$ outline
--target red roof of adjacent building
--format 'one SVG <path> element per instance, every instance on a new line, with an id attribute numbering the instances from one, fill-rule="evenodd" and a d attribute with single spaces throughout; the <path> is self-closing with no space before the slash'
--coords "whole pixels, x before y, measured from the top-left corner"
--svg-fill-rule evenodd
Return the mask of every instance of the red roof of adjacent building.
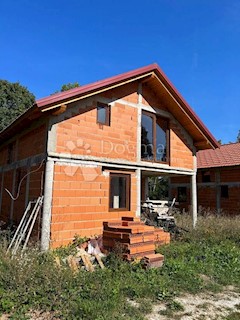
<path id="1" fill-rule="evenodd" d="M 214 150 L 210 149 L 198 151 L 197 154 L 197 165 L 198 169 L 205 168 L 218 167 L 233 166 L 240 165 L 240 142 L 238 143 L 233 143 L 222 145 L 218 148 Z"/>

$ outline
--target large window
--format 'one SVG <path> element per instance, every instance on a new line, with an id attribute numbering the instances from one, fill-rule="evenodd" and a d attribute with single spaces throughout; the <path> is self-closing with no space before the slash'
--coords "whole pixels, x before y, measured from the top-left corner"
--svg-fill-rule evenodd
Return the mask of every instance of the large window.
<path id="1" fill-rule="evenodd" d="M 143 112 L 142 116 L 141 135 L 141 156 L 142 160 L 156 161 L 161 162 L 168 162 L 168 122 L 166 119 L 162 118 L 150 113 Z"/>
<path id="2" fill-rule="evenodd" d="M 126 174 L 119 174 L 111 173 L 110 176 L 110 201 L 109 208 L 110 206 L 110 211 L 119 211 L 126 210 L 126 211 L 130 210 L 130 175 Z"/>

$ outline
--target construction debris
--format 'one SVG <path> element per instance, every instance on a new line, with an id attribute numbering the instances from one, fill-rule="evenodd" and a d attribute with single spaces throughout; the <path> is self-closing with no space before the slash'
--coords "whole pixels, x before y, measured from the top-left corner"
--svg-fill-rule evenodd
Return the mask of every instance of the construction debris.
<path id="1" fill-rule="evenodd" d="M 70 255 L 65 259 L 63 259 L 63 263 L 65 261 L 72 270 L 74 273 L 79 271 L 80 268 L 92 272 L 93 272 L 98 264 L 101 269 L 105 268 L 102 258 L 106 256 L 106 255 L 101 252 L 99 244 L 102 242 L 101 237 L 97 238 L 89 239 L 76 247 L 77 251 L 75 255 Z M 59 257 L 56 257 L 55 260 L 57 266 L 61 267 L 61 261 Z"/>

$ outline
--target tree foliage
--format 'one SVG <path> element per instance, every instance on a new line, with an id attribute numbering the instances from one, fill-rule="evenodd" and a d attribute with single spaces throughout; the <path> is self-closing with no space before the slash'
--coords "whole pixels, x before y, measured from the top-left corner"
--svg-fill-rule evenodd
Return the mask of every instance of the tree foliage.
<path id="1" fill-rule="evenodd" d="M 71 83 L 63 84 L 60 91 L 62 92 L 75 88 L 80 86 L 78 82 L 73 82 L 75 83 Z"/>
<path id="2" fill-rule="evenodd" d="M 0 132 L 6 127 L 14 120 L 25 111 L 34 104 L 35 98 L 33 94 L 29 92 L 27 88 L 23 86 L 18 83 L 12 83 L 5 80 L 0 80 Z"/>
<path id="3" fill-rule="evenodd" d="M 240 142 L 240 130 L 239 130 L 237 138 L 237 142 Z"/>

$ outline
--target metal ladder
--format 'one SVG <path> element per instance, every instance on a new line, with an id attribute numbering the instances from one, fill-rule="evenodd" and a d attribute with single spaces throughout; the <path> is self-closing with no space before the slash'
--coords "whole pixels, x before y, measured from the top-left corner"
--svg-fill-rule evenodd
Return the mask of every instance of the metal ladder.
<path id="1" fill-rule="evenodd" d="M 11 249 L 12 255 L 15 255 L 23 241 L 23 245 L 22 250 L 23 252 L 25 250 L 34 226 L 36 220 L 42 206 L 43 202 L 43 196 L 39 196 L 37 200 L 31 201 L 28 204 L 21 220 L 14 235 L 8 248 L 7 251 L 8 253 Z"/>

